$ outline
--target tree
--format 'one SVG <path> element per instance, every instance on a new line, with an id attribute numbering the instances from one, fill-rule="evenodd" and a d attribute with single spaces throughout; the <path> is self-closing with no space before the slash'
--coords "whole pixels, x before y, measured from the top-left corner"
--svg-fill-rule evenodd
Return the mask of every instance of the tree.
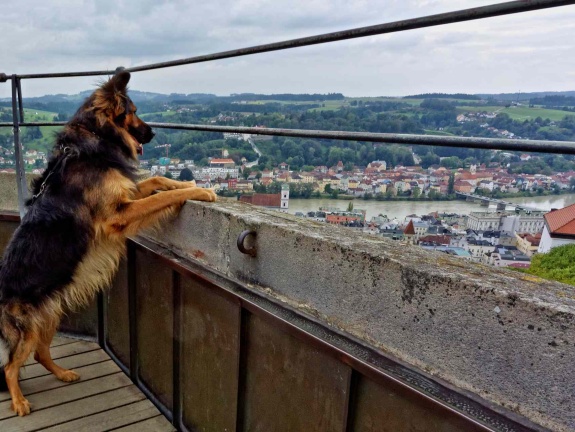
<path id="1" fill-rule="evenodd" d="M 448 195 L 452 195 L 454 192 L 455 175 L 453 173 L 449 176 L 448 185 Z"/>
<path id="2" fill-rule="evenodd" d="M 191 170 L 187 168 L 184 168 L 180 173 L 179 180 L 182 181 L 190 181 L 195 179 Z"/>
<path id="3" fill-rule="evenodd" d="M 171 179 L 173 179 L 173 175 L 169 172 L 166 172 L 164 175 L 164 177 Z"/>
<path id="4" fill-rule="evenodd" d="M 354 208 L 353 202 L 350 201 L 348 204 L 347 210 L 348 212 L 352 212 Z"/>
<path id="5" fill-rule="evenodd" d="M 530 267 L 524 272 L 547 279 L 553 280 L 573 285 L 575 285 L 575 243 L 552 248 L 549 253 L 533 255 Z"/>
<path id="6" fill-rule="evenodd" d="M 447 157 L 441 160 L 440 165 L 449 169 L 454 169 L 462 167 L 463 165 L 462 161 L 456 156 L 451 156 L 453 157 Z"/>
<path id="7" fill-rule="evenodd" d="M 413 188 L 412 193 L 412 198 L 416 199 L 420 197 L 421 195 L 421 189 L 417 186 Z"/>
<path id="8" fill-rule="evenodd" d="M 440 163 L 440 159 L 439 156 L 438 156 L 433 153 L 429 152 L 424 156 L 423 157 L 421 161 L 421 167 L 425 169 L 429 168 L 430 166 L 435 165 Z"/>

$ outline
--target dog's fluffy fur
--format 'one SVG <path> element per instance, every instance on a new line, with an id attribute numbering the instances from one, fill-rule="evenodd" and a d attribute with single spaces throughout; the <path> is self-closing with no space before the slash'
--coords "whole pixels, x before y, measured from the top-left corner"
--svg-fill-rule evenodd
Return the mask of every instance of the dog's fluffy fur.
<path id="1" fill-rule="evenodd" d="M 122 71 L 98 88 L 84 103 L 58 136 L 46 172 L 33 183 L 33 198 L 27 203 L 28 210 L 5 252 L 0 273 L 0 362 L 12 400 L 12 409 L 20 416 L 30 413 L 30 405 L 21 392 L 18 382 L 19 369 L 32 352 L 37 361 L 63 381 L 76 381 L 79 377 L 76 373 L 57 366 L 50 357 L 49 346 L 64 311 L 87 304 L 97 292 L 109 284 L 124 251 L 126 236 L 135 234 L 142 228 L 153 225 L 175 213 L 186 200 L 216 201 L 216 196 L 212 190 L 197 188 L 194 182 L 179 182 L 158 176 L 136 184 L 136 163 L 142 145 L 150 141 L 154 135 L 150 127 L 136 116 L 136 108 L 127 95 L 128 72 Z M 155 190 L 168 191 L 152 195 Z"/>

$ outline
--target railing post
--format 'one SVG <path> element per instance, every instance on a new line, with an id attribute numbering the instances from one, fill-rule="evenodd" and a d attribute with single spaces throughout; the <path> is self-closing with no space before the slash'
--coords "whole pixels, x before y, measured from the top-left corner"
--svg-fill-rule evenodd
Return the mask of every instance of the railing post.
<path id="1" fill-rule="evenodd" d="M 25 202 L 28 196 L 28 186 L 26 180 L 22 149 L 22 145 L 20 139 L 20 123 L 24 121 L 24 115 L 22 103 L 20 79 L 16 75 L 12 75 L 11 83 L 12 85 L 12 107 L 13 123 L 14 145 L 16 169 L 18 196 L 19 210 L 21 218 L 25 216 Z"/>

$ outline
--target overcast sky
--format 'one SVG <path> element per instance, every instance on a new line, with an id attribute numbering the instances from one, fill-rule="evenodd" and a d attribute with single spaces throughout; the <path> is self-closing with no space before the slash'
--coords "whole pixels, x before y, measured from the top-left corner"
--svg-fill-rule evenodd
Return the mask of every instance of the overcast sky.
<path id="1" fill-rule="evenodd" d="M 575 90 L 575 5 L 553 9 L 327 44 L 167 69 L 133 74 L 131 89 L 167 93 L 213 93 L 221 95 L 244 92 L 267 93 L 312 93 L 341 92 L 348 96 L 404 95 L 426 92 L 515 92 Z M 495 0 L 251 0 L 83 0 L 21 0 L 1 3 L 0 22 L 2 34 L 0 71 L 8 74 L 112 69 L 120 65 L 127 67 L 182 58 L 381 23 L 503 2 Z M 58 93 L 73 93 L 94 87 L 98 77 L 32 80 L 23 82 L 24 97 Z M 0 97 L 10 96 L 9 82 L 0 85 Z"/>

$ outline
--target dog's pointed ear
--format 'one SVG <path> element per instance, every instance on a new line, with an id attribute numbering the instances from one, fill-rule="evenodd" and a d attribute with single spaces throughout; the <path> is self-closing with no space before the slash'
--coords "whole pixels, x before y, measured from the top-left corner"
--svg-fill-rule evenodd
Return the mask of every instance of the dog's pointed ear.
<path id="1" fill-rule="evenodd" d="M 92 105 L 97 112 L 98 122 L 100 126 L 104 125 L 110 118 L 114 118 L 125 112 L 127 93 L 127 85 L 130 79 L 130 73 L 125 70 L 120 70 L 106 82 L 101 85 L 94 93 L 92 101 Z"/>
<path id="2" fill-rule="evenodd" d="M 101 89 L 108 97 L 112 98 L 118 93 L 125 94 L 127 89 L 127 85 L 130 79 L 131 75 L 128 71 L 124 70 L 120 70 L 106 82 L 102 84 Z"/>
<path id="3" fill-rule="evenodd" d="M 127 85 L 131 77 L 131 73 L 125 70 L 120 70 L 114 75 L 112 79 L 115 90 L 124 93 L 126 92 Z"/>

